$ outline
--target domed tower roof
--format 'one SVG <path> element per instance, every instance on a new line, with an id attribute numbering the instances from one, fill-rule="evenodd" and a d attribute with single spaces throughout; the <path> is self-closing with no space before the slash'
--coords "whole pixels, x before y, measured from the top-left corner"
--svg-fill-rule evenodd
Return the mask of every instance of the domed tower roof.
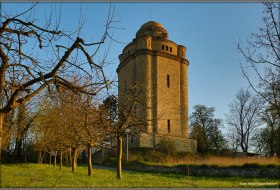
<path id="1" fill-rule="evenodd" d="M 136 37 L 147 36 L 155 37 L 163 39 L 168 39 L 168 33 L 166 29 L 160 23 L 153 21 L 149 21 L 141 26 L 139 30 L 137 31 L 136 36 Z"/>

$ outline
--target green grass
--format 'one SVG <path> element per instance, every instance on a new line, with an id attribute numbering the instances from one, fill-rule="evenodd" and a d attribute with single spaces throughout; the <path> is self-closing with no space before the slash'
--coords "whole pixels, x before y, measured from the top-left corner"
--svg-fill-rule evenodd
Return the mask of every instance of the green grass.
<path id="1" fill-rule="evenodd" d="M 123 172 L 123 180 L 116 180 L 116 172 L 100 169 L 94 169 L 92 177 L 87 176 L 87 167 L 78 166 L 76 173 L 72 173 L 70 168 L 65 167 L 61 170 L 52 166 L 44 164 L 3 164 L 1 167 L 1 171 L 2 187 L 15 187 L 13 188 L 23 187 L 27 188 L 34 187 L 66 187 L 83 188 L 118 187 L 197 187 L 253 187 L 279 187 L 280 183 L 277 179 L 251 178 L 241 178 L 231 177 L 225 178 L 203 177 L 195 177 L 171 174 L 159 174 L 136 172 Z"/>

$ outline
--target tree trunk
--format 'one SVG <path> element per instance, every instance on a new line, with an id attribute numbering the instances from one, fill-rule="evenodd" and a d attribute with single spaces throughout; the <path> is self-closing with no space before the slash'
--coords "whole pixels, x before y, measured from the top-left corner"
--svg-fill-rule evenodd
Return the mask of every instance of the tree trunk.
<path id="1" fill-rule="evenodd" d="M 85 164 L 87 163 L 86 158 L 86 152 L 88 151 L 84 150 L 82 152 L 82 163 Z"/>
<path id="2" fill-rule="evenodd" d="M 118 159 L 117 174 L 117 179 L 121 179 L 122 177 L 122 137 L 117 137 L 118 154 Z"/>
<path id="3" fill-rule="evenodd" d="M 104 147 L 102 145 L 101 150 L 101 163 L 103 166 L 104 162 Z"/>
<path id="4" fill-rule="evenodd" d="M 42 154 L 41 156 L 41 151 L 38 152 L 37 162 L 38 164 L 42 164 L 41 160 Z"/>
<path id="5" fill-rule="evenodd" d="M 62 170 L 62 163 L 63 155 L 62 151 L 60 151 L 60 170 Z"/>
<path id="6" fill-rule="evenodd" d="M 67 167 L 70 166 L 69 161 L 69 155 L 68 151 L 66 151 L 66 155 L 64 155 L 65 161 Z"/>
<path id="7" fill-rule="evenodd" d="M 44 151 L 43 156 L 42 154 L 40 162 L 42 165 L 45 155 L 46 155 L 46 151 Z"/>
<path id="8" fill-rule="evenodd" d="M 270 156 L 274 156 L 274 152 L 275 152 L 274 148 L 274 144 L 275 138 L 274 140 L 275 136 L 274 138 L 275 134 L 274 136 L 275 132 L 274 127 L 275 123 L 272 123 L 271 126 L 271 134 L 269 140 L 270 152 Z"/>
<path id="9" fill-rule="evenodd" d="M 23 139 L 19 137 L 18 138 L 16 141 L 16 144 L 13 157 L 13 161 L 20 162 L 22 162 L 23 161 L 22 156 L 22 141 Z"/>
<path id="10" fill-rule="evenodd" d="M 52 160 L 52 156 L 50 151 L 49 156 L 49 163 L 51 166 Z"/>
<path id="11" fill-rule="evenodd" d="M 16 139 L 15 149 L 14 150 L 12 154 L 12 161 L 13 163 L 20 162 L 21 160 L 21 142 L 20 144 L 21 140 Z"/>
<path id="12" fill-rule="evenodd" d="M 89 144 L 87 148 L 88 150 L 87 149 L 88 155 L 88 176 L 92 176 L 92 166 L 91 151 L 91 147 Z"/>
<path id="13" fill-rule="evenodd" d="M 278 143 L 277 147 L 278 145 L 278 149 L 276 153 L 277 156 L 280 157 L 280 128 L 278 125 L 278 131 L 277 129 L 278 133 L 278 136 L 277 134 L 278 138 L 276 138 L 276 142 Z M 278 139 L 278 140 L 277 141 L 277 139 Z"/>
<path id="14" fill-rule="evenodd" d="M 57 155 L 55 152 L 54 159 L 54 164 L 53 162 L 54 167 L 56 167 Z"/>
<path id="15" fill-rule="evenodd" d="M 70 146 L 69 151 L 69 161 L 71 167 L 72 165 L 72 150 Z"/>
<path id="16" fill-rule="evenodd" d="M 5 114 L 0 112 L 0 166 L 2 162 L 2 154 L 1 156 L 2 148 L 2 131 L 4 123 L 4 118 Z M 1 100 L 0 102 L 1 104 Z"/>
<path id="17" fill-rule="evenodd" d="M 25 118 L 25 113 L 26 109 L 25 104 L 20 104 L 19 108 L 18 106 L 17 124 L 16 122 L 17 129 L 16 144 L 13 157 L 13 161 L 19 162 L 23 162 L 24 161 L 23 158 L 23 139 L 25 131 L 24 128 L 26 127 L 24 122 Z"/>
<path id="18" fill-rule="evenodd" d="M 78 157 L 77 153 L 77 151 L 78 153 L 77 148 L 73 148 L 73 152 L 72 163 L 72 172 L 76 172 L 77 162 L 77 155 Z"/>
<path id="19" fill-rule="evenodd" d="M 241 140 L 240 144 L 242 151 L 242 152 L 246 153 L 247 152 L 245 144 L 244 140 L 245 141 L 244 137 L 245 138 L 244 136 L 241 136 Z"/>

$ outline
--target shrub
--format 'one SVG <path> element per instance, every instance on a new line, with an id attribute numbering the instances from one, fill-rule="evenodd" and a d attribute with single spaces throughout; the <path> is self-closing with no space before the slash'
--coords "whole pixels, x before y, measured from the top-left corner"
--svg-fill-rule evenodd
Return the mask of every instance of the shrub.
<path id="1" fill-rule="evenodd" d="M 246 163 L 241 166 L 244 168 L 260 168 L 264 167 L 264 166 L 258 163 Z"/>
<path id="2" fill-rule="evenodd" d="M 169 139 L 164 137 L 164 138 L 161 139 L 158 145 L 158 150 L 163 153 L 164 153 L 170 156 L 173 156 L 177 154 L 177 150 L 175 142 Z"/>
<path id="3" fill-rule="evenodd" d="M 106 159 L 105 159 L 103 163 L 104 166 L 117 166 L 118 160 L 116 158 L 110 157 Z"/>
<path id="4" fill-rule="evenodd" d="M 161 163 L 165 163 L 166 161 L 166 155 L 161 152 L 154 150 L 150 150 L 152 151 L 147 151 L 147 152 L 144 158 L 144 161 L 148 162 Z"/>

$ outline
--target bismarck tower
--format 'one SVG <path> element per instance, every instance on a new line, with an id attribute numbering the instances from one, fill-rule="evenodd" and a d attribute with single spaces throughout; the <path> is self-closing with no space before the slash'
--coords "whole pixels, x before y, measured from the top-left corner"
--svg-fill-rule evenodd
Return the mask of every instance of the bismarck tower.
<path id="1" fill-rule="evenodd" d="M 189 62 L 186 58 L 186 47 L 179 45 L 168 39 L 168 32 L 159 22 L 150 21 L 141 26 L 136 34 L 136 38 L 124 48 L 123 52 L 119 55 L 120 63 L 117 70 L 118 76 L 118 89 L 119 101 L 122 101 L 128 92 L 128 90 L 133 81 L 139 81 L 143 84 L 142 93 L 140 99 L 144 102 L 146 109 L 142 110 L 140 114 L 144 115 L 149 123 L 145 130 L 140 132 L 136 135 L 130 137 L 129 145 L 133 147 L 155 148 L 162 138 L 166 138 L 175 142 L 178 151 L 187 152 L 191 152 L 196 151 L 196 140 L 189 139 L 188 116 L 188 70 Z"/>

